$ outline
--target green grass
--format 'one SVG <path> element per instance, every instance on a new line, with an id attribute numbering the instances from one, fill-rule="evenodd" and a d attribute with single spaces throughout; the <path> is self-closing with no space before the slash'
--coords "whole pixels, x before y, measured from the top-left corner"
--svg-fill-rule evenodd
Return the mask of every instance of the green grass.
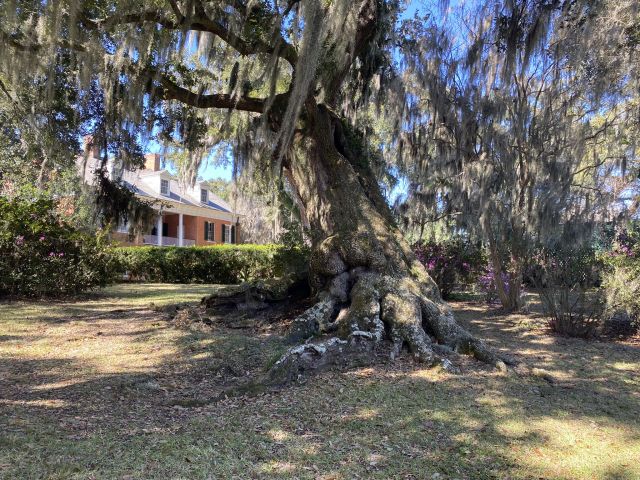
<path id="1" fill-rule="evenodd" d="M 425 369 L 408 360 L 371 368 L 323 374 L 277 393 L 250 398 L 235 398 L 195 408 L 180 408 L 175 400 L 211 398 L 235 376 L 257 373 L 283 348 L 275 335 L 214 327 L 213 331 L 177 330 L 147 306 L 197 300 L 216 287 L 169 285 L 119 285 L 72 302 L 0 302 L 0 479 L 177 478 L 432 479 L 640 479 L 640 350 L 638 345 L 588 342 L 545 335 L 542 318 L 497 314 L 475 303 L 453 304 L 458 319 L 497 348 L 514 353 L 527 364 L 543 369 L 547 378 L 498 373 L 468 359 L 460 360 L 463 375 L 451 375 L 438 369 Z M 525 320 L 534 327 L 524 330 L 519 327 Z"/>

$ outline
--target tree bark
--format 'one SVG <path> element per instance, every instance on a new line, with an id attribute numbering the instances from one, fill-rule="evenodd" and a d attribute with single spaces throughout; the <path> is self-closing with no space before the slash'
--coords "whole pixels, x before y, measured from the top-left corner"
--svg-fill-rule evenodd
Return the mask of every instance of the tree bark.
<path id="1" fill-rule="evenodd" d="M 338 117 L 322 105 L 308 104 L 293 142 L 293 152 L 284 163 L 285 173 L 303 207 L 305 219 L 310 228 L 313 246 L 310 267 L 310 282 L 318 302 L 295 320 L 290 337 L 293 342 L 306 342 L 290 349 L 272 369 L 271 378 L 274 383 L 291 381 L 303 372 L 342 363 L 361 363 L 384 350 L 393 359 L 406 347 L 418 361 L 434 364 L 441 361 L 440 353 L 453 351 L 470 354 L 481 360 L 504 368 L 502 359 L 456 323 L 448 305 L 442 301 L 436 285 L 416 257 L 398 229 L 363 153 L 346 133 L 344 125 Z"/>
<path id="2" fill-rule="evenodd" d="M 506 284 L 503 278 L 503 269 L 502 264 L 495 240 L 489 230 L 489 254 L 491 263 L 493 270 L 493 279 L 497 294 L 503 309 L 508 312 L 518 311 L 522 306 L 521 297 L 522 275 L 522 268 L 516 261 L 512 260 L 513 267 L 511 272 L 507 272 L 508 278 Z"/>

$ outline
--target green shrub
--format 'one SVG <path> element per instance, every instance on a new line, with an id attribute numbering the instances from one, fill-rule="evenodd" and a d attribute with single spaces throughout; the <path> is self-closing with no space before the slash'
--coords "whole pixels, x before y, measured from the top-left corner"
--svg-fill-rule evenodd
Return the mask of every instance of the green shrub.
<path id="1" fill-rule="evenodd" d="M 640 245 L 637 241 L 631 242 L 627 233 L 623 232 L 618 238 L 611 251 L 607 252 L 601 256 L 603 262 L 606 266 L 602 280 L 601 288 L 605 306 L 603 317 L 605 322 L 604 327 L 605 333 L 611 335 L 632 335 L 640 328 Z"/>
<path id="2" fill-rule="evenodd" d="M 443 299 L 449 299 L 453 291 L 459 286 L 472 284 L 486 265 L 486 261 L 480 248 L 466 239 L 458 237 L 442 242 L 431 241 L 427 242 L 421 241 L 414 244 L 412 248 L 418 259 L 426 268 L 432 278 L 437 284 Z"/>
<path id="3" fill-rule="evenodd" d="M 602 330 L 603 301 L 601 291 L 594 288 L 599 281 L 602 264 L 594 248 L 589 246 L 577 247 L 564 245 L 553 248 L 541 248 L 533 259 L 537 267 L 534 275 L 529 278 L 539 290 L 544 310 L 549 319 L 549 326 L 554 332 L 573 337 L 590 338 L 598 336 Z"/>
<path id="4" fill-rule="evenodd" d="M 0 295 L 55 295 L 75 293 L 109 283 L 112 278 L 113 267 L 112 259 L 107 250 L 107 243 L 102 232 L 95 235 L 88 235 L 78 231 L 59 216 L 55 201 L 45 198 L 12 198 L 0 197 Z"/>
<path id="5" fill-rule="evenodd" d="M 252 280 L 302 274 L 306 270 L 307 252 L 298 248 L 288 248 L 277 245 L 217 245 L 202 247 L 165 247 L 139 246 L 114 248 L 112 252 L 116 260 L 118 273 L 127 275 L 130 279 L 154 282 L 177 283 L 208 283 L 231 284 Z"/>

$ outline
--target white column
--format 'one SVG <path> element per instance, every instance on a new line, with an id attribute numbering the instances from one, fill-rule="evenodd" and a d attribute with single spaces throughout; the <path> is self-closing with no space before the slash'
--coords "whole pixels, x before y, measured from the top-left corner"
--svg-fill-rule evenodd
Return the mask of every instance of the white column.
<path id="1" fill-rule="evenodd" d="M 158 242 L 157 244 L 158 246 L 162 246 L 162 242 L 163 224 L 163 218 L 161 213 L 158 217 L 157 222 L 157 226 L 156 226 Z"/>
<path id="2" fill-rule="evenodd" d="M 184 230 L 183 221 L 183 214 L 179 212 L 178 236 L 178 246 L 182 247 L 183 245 Z"/>

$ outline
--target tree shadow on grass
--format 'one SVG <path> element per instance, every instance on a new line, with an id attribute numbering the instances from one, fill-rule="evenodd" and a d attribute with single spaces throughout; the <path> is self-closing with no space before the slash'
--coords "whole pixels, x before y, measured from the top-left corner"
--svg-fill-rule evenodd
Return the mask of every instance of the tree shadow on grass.
<path id="1" fill-rule="evenodd" d="M 106 334 L 85 356 L 37 358 L 2 356 L 0 395 L 4 453 L 0 453 L 0 477 L 5 467 L 7 478 L 65 477 L 200 478 L 427 478 L 453 479 L 528 478 L 575 478 L 632 479 L 638 471 L 636 465 L 627 465 L 624 450 L 638 444 L 637 349 L 617 345 L 549 337 L 517 329 L 513 320 L 497 314 L 488 315 L 464 305 L 456 310 L 461 323 L 488 340 L 494 347 L 516 354 L 522 362 L 548 370 L 553 382 L 534 376 L 502 375 L 471 359 L 460 360 L 464 375 L 453 376 L 437 370 L 426 370 L 408 360 L 345 372 L 327 372 L 274 394 L 206 403 L 230 384 L 257 373 L 285 347 L 278 335 L 222 328 L 177 331 L 167 322 L 133 308 L 130 315 L 116 318 L 130 329 Z M 111 338 L 123 334 L 141 351 L 131 358 L 141 362 L 157 341 L 163 351 L 155 363 L 142 369 L 137 363 L 117 372 L 93 372 L 91 362 Z M 596 458 L 589 466 L 587 456 Z"/>

